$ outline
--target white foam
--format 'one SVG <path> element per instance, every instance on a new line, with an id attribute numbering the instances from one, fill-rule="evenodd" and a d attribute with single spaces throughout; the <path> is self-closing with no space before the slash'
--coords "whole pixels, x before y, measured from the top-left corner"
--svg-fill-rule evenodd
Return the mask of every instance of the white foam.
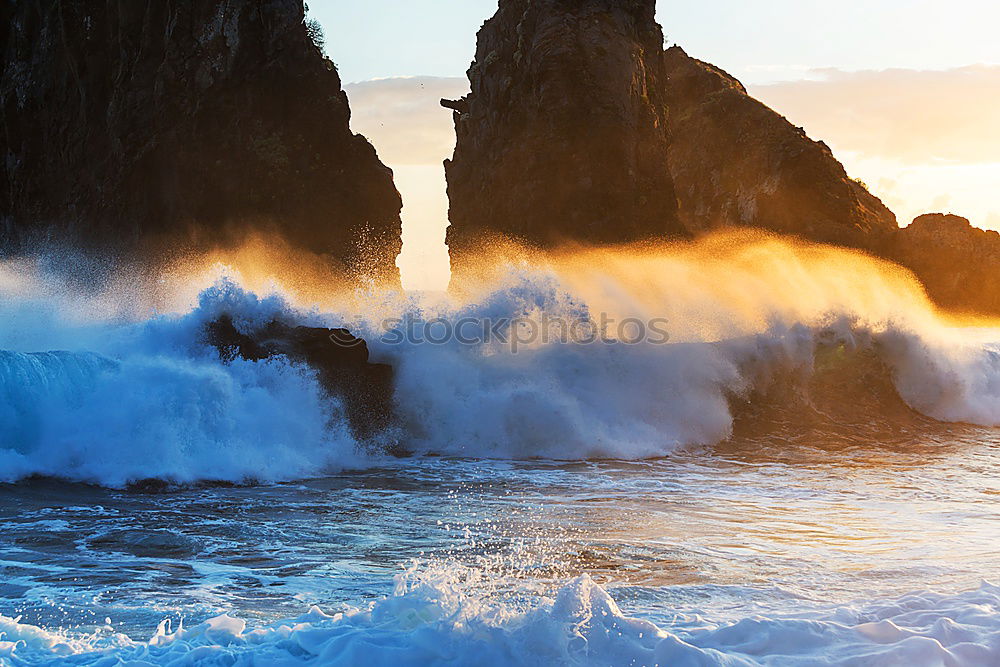
<path id="1" fill-rule="evenodd" d="M 915 409 L 938 420 L 1000 427 L 1000 355 L 980 334 L 942 325 L 913 281 L 890 274 L 872 260 L 829 249 L 798 249 L 770 241 L 743 249 L 645 256 L 602 254 L 596 268 L 584 261 L 513 266 L 473 300 L 437 303 L 373 294 L 360 314 L 343 316 L 293 308 L 281 295 L 256 296 L 226 278 L 204 291 L 184 314 L 140 316 L 127 291 L 121 305 L 109 297 L 97 298 L 94 314 L 48 280 L 13 279 L 0 270 L 0 349 L 15 351 L 0 355 L 0 481 L 40 474 L 117 486 L 132 480 L 156 477 L 181 482 L 204 480 L 287 480 L 321 475 L 337 467 L 364 465 L 335 402 L 324 399 L 310 370 L 279 361 L 223 364 L 202 339 L 204 325 L 225 311 L 244 329 L 278 317 L 290 323 L 348 327 L 367 339 L 376 359 L 396 367 L 396 402 L 404 446 L 416 452 L 488 458 L 637 459 L 667 455 L 685 445 L 713 445 L 731 436 L 734 426 L 732 398 L 750 399 L 764 387 L 793 383 L 811 372 L 819 344 L 871 350 L 888 366 L 900 396 Z M 672 338 L 668 344 L 532 342 L 514 351 L 509 344 L 386 344 L 381 317 L 490 321 L 506 318 L 597 318 L 598 308 L 617 317 L 664 318 Z M 68 354 L 39 355 L 56 348 Z"/>
<path id="2" fill-rule="evenodd" d="M 475 457 L 518 458 L 536 457 L 569 460 L 596 458 L 640 459 L 668 455 L 680 446 L 717 444 L 732 435 L 734 420 L 731 397 L 748 398 L 752 392 L 774 384 L 791 384 L 812 372 L 818 346 L 842 346 L 851 351 L 870 350 L 887 365 L 901 397 L 914 409 L 941 421 L 1000 426 L 1000 355 L 974 336 L 936 324 L 921 311 L 917 317 L 819 309 L 825 314 L 802 319 L 798 312 L 788 316 L 777 311 L 766 314 L 767 325 L 760 331 L 739 331 L 729 338 L 699 337 L 686 330 L 680 340 L 668 344 L 608 342 L 578 345 L 553 342 L 525 345 L 517 350 L 496 341 L 470 346 L 453 339 L 443 344 L 380 344 L 381 331 L 373 324 L 362 330 L 377 356 L 397 369 L 397 407 L 405 419 L 410 446 L 420 452 Z M 543 271 L 518 271 L 476 304 L 436 310 L 414 307 L 409 316 L 418 323 L 441 317 L 452 322 L 554 317 L 598 319 L 578 296 Z M 663 314 L 678 309 L 664 296 Z M 721 321 L 728 316 L 724 310 L 713 316 Z"/>
<path id="3" fill-rule="evenodd" d="M 311 369 L 293 366 L 281 358 L 257 364 L 240 360 L 224 365 L 202 339 L 202 326 L 223 311 L 237 313 L 237 324 L 261 323 L 279 315 L 301 320 L 309 318 L 293 311 L 278 297 L 259 299 L 225 281 L 203 293 L 198 307 L 185 316 L 159 316 L 141 323 L 49 321 L 64 343 L 86 350 L 51 353 L 0 352 L 0 481 L 13 481 L 29 475 L 47 475 L 113 486 L 153 478 L 179 483 L 202 481 L 272 481 L 316 477 L 363 461 L 336 403 L 322 394 Z M 75 330 L 80 339 L 69 340 Z"/>
<path id="4" fill-rule="evenodd" d="M 977 667 L 1000 662 L 1000 588 L 984 583 L 980 589 L 956 595 L 917 593 L 890 600 L 867 602 L 785 616 L 757 616 L 722 622 L 682 613 L 675 614 L 676 624 L 661 627 L 623 612 L 609 594 L 585 574 L 566 583 L 553 599 L 544 599 L 527 609 L 470 594 L 451 576 L 432 575 L 413 581 L 400 576 L 395 595 L 364 608 L 329 615 L 316 608 L 298 618 L 252 628 L 245 621 L 225 615 L 173 631 L 164 621 L 148 642 L 134 642 L 105 628 L 86 636 L 44 630 L 0 616 L 0 659 L 15 665 L 62 663 L 68 664 L 233 665 L 503 665 L 772 665 L 837 664 Z"/>

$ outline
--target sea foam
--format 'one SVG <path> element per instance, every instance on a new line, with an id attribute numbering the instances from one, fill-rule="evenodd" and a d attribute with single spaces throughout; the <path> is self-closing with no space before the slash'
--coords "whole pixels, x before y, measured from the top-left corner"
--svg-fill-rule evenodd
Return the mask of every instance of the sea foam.
<path id="1" fill-rule="evenodd" d="M 870 397 L 843 390 L 840 404 L 874 401 L 875 410 L 901 398 L 912 410 L 939 421 L 1000 427 L 1000 354 L 983 329 L 957 326 L 936 313 L 912 275 L 859 253 L 774 239 L 723 236 L 677 247 L 613 250 L 578 250 L 541 259 L 502 262 L 487 282 L 461 297 L 435 301 L 386 293 L 318 308 L 305 306 L 277 288 L 258 296 L 227 276 L 205 285 L 193 300 L 167 314 L 138 308 L 134 289 L 113 296 L 68 290 L 46 275 L 1 270 L 0 391 L 0 480 L 46 475 L 115 486 L 152 478 L 173 482 L 291 480 L 312 477 L 371 460 L 350 434 L 338 402 L 323 395 L 311 370 L 282 360 L 223 363 L 204 339 L 204 325 L 226 312 L 245 330 L 277 318 L 290 324 L 349 328 L 367 340 L 375 361 L 393 364 L 399 446 L 413 453 L 487 458 L 638 459 L 669 455 L 680 447 L 713 445 L 734 436 L 743 413 L 781 391 L 819 415 L 808 383 L 832 367 L 816 360 L 864 358 L 852 382 L 864 388 L 869 369 L 883 374 L 886 386 Z M 470 345 L 453 337 L 438 344 L 392 341 L 383 325 L 386 320 L 601 320 L 665 321 L 670 340 L 632 342 L 611 336 L 589 344 L 529 340 L 517 348 L 492 340 Z"/>
<path id="2" fill-rule="evenodd" d="M 160 665 L 370 665 L 374 666 L 431 665 L 688 665 L 713 666 L 879 664 L 978 666 L 1000 662 L 1000 588 L 985 583 L 977 590 L 950 596 L 926 592 L 782 616 L 756 616 L 719 622 L 693 613 L 676 613 L 671 624 L 658 625 L 626 615 L 606 590 L 585 575 L 566 582 L 556 595 L 526 608 L 473 596 L 454 583 L 454 576 L 424 575 L 417 580 L 398 576 L 395 594 L 363 608 L 328 614 L 315 607 L 303 616 L 258 627 L 224 614 L 193 626 L 173 629 L 165 620 L 146 642 L 137 642 L 114 632 L 110 626 L 90 635 L 52 632 L 0 616 L 0 662 L 16 666 L 48 664 L 97 665 L 125 664 Z"/>
<path id="3" fill-rule="evenodd" d="M 272 481 L 316 477 L 363 461 L 337 402 L 322 394 L 313 371 L 279 359 L 256 363 L 239 360 L 222 364 L 216 352 L 204 343 L 203 325 L 222 312 L 235 312 L 238 322 L 247 327 L 276 317 L 309 318 L 293 311 L 278 297 L 260 299 L 225 280 L 201 293 L 198 305 L 186 315 L 160 315 L 144 321 L 68 321 L 58 316 L 58 309 L 32 308 L 23 301 L 8 301 L 4 306 L 35 314 L 29 326 L 38 332 L 29 336 L 22 320 L 13 319 L 8 326 L 22 349 L 33 344 L 44 346 L 48 337 L 69 348 L 56 352 L 0 352 L 0 480 L 9 482 L 36 474 L 115 486 L 151 479 L 177 483 L 205 481 Z"/>

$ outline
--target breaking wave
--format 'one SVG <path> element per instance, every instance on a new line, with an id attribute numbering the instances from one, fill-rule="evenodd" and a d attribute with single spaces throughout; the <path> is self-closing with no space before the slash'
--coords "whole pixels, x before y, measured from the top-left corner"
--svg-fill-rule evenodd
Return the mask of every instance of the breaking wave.
<path id="1" fill-rule="evenodd" d="M 915 278 L 897 267 L 858 253 L 776 239 L 723 235 L 685 246 L 620 250 L 572 250 L 561 256 L 501 262 L 455 305 L 409 304 L 408 317 L 419 321 L 534 320 L 540 329 L 548 318 L 651 322 L 655 318 L 668 323 L 669 343 L 612 340 L 578 345 L 536 340 L 513 350 L 509 344 L 466 345 L 453 338 L 442 344 L 381 344 L 379 327 L 362 319 L 358 325 L 378 355 L 397 368 L 397 407 L 404 419 L 410 447 L 419 452 L 475 457 L 579 459 L 596 458 L 636 459 L 664 456 L 683 446 L 717 444 L 740 431 L 791 428 L 874 440 L 901 425 L 930 426 L 933 421 L 1000 426 L 1000 356 L 990 342 L 1000 339 L 999 330 L 960 326 L 935 312 Z M 844 425 L 864 427 L 852 434 Z"/>
<path id="2" fill-rule="evenodd" d="M 257 363 L 236 360 L 225 365 L 203 341 L 203 325 L 223 312 L 236 312 L 243 322 L 265 321 L 291 313 L 282 298 L 259 299 L 225 280 L 201 293 L 197 307 L 183 316 L 157 316 L 142 322 L 66 321 L 51 301 L 7 300 L 0 314 L 8 324 L 4 343 L 45 349 L 51 345 L 63 347 L 64 351 L 31 352 L 7 350 L 0 353 L 0 483 L 32 476 L 50 476 L 117 487 L 150 479 L 180 484 L 204 481 L 275 481 L 319 476 L 363 461 L 338 405 L 323 395 L 311 371 L 280 359 Z M 29 322 L 11 315 L 13 310 L 32 314 Z"/>
<path id="3" fill-rule="evenodd" d="M 240 286 L 238 276 L 205 283 L 196 299 L 168 314 L 141 310 L 134 292 L 87 294 L 60 287 L 51 279 L 5 265 L 0 272 L 0 398 L 0 481 L 43 475 L 116 486 L 151 478 L 170 482 L 288 480 L 312 477 L 371 460 L 351 435 L 339 405 L 323 396 L 312 370 L 281 360 L 223 363 L 203 339 L 204 324 L 226 312 L 242 327 L 274 320 L 318 326 L 345 326 L 367 339 L 375 359 L 395 366 L 400 447 L 414 453 L 488 458 L 633 459 L 665 456 L 679 448 L 781 429 L 808 429 L 823 436 L 877 440 L 905 425 L 931 429 L 936 421 L 1000 427 L 1000 356 L 996 330 L 959 326 L 936 313 L 911 275 L 858 253 L 779 240 L 720 236 L 686 246 L 616 250 L 577 250 L 541 261 L 508 262 L 458 300 L 384 294 L 346 300 L 322 309 L 305 307 L 278 287 L 261 297 Z M 490 342 L 470 346 L 451 339 L 440 344 L 388 343 L 381 321 L 394 317 L 434 320 L 567 317 L 597 321 L 598 316 L 667 321 L 671 340 L 665 344 L 608 340 L 588 345 L 530 341 L 516 350 Z"/>
<path id="4" fill-rule="evenodd" d="M 624 614 L 609 593 L 585 574 L 564 584 L 554 597 L 523 604 L 471 593 L 453 568 L 417 575 L 412 571 L 397 577 L 395 594 L 363 608 L 328 615 L 316 607 L 301 617 L 258 627 L 224 614 L 194 626 L 173 628 L 165 620 L 146 642 L 136 642 L 107 626 L 90 635 L 54 632 L 0 616 L 0 662 L 16 665 L 48 664 L 237 665 L 360 665 L 701 665 L 750 666 L 766 664 L 826 664 L 985 665 L 1000 662 L 1000 623 L 994 610 L 1000 607 L 1000 588 L 985 583 L 977 590 L 950 596 L 925 592 L 888 600 L 808 610 L 786 615 L 762 615 L 733 620 L 714 620 L 695 613 L 674 613 L 669 623 L 656 624 Z"/>

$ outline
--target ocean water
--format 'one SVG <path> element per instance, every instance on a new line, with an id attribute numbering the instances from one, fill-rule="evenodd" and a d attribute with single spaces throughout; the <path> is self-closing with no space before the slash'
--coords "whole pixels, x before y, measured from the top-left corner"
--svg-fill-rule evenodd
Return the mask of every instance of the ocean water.
<path id="1" fill-rule="evenodd" d="M 793 457 L 748 446 L 645 462 L 527 463 L 426 458 L 304 482 L 237 488 L 204 488 L 151 495 L 39 480 L 0 489 L 3 608 L 1 658 L 8 664 L 117 664 L 108 658 L 164 664 L 300 664 L 819 664 L 855 660 L 859 664 L 995 664 L 1000 646 L 1000 589 L 980 580 L 997 576 L 996 435 L 966 433 L 944 445 L 889 451 L 816 451 Z M 966 481 L 956 494 L 954 478 Z"/>
<path id="2" fill-rule="evenodd" d="M 333 304 L 311 305 L 280 286 L 251 286 L 235 272 L 198 279 L 165 302 L 148 303 L 149 284 L 127 283 L 100 290 L 72 288 L 43 265 L 5 263 L 0 276 L 0 665 L 507 665 L 1000 665 L 1000 481 L 1000 333 L 940 318 L 911 281 L 862 256 L 776 242 L 725 244 L 644 254 L 575 254 L 546 266 L 515 264 L 460 301 L 369 294 Z M 356 442 L 338 405 L 322 395 L 312 372 L 284 361 L 222 363 L 200 335 L 205 324 L 223 312 L 245 328 L 278 318 L 293 324 L 347 325 L 367 338 L 375 358 L 396 366 L 398 426 L 380 442 Z M 403 315 L 419 321 L 555 316 L 596 319 L 597 314 L 666 319 L 672 337 L 664 343 L 526 341 L 517 352 L 504 343 L 390 343 L 378 322 Z M 383 454 L 385 442 L 410 452 L 405 458 Z"/>

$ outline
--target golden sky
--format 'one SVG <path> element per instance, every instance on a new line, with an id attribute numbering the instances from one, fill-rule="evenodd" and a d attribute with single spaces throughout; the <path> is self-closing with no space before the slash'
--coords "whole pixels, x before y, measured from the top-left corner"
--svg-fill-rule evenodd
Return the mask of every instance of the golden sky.
<path id="1" fill-rule="evenodd" d="M 852 176 L 860 178 L 897 213 L 901 226 L 925 212 L 952 212 L 971 219 L 979 227 L 1000 229 L 1000 65 L 975 65 L 942 70 L 915 70 L 847 71 L 820 69 L 808 72 L 809 79 L 751 86 L 750 92 L 796 124 L 803 126 L 812 138 L 827 141 Z"/>

